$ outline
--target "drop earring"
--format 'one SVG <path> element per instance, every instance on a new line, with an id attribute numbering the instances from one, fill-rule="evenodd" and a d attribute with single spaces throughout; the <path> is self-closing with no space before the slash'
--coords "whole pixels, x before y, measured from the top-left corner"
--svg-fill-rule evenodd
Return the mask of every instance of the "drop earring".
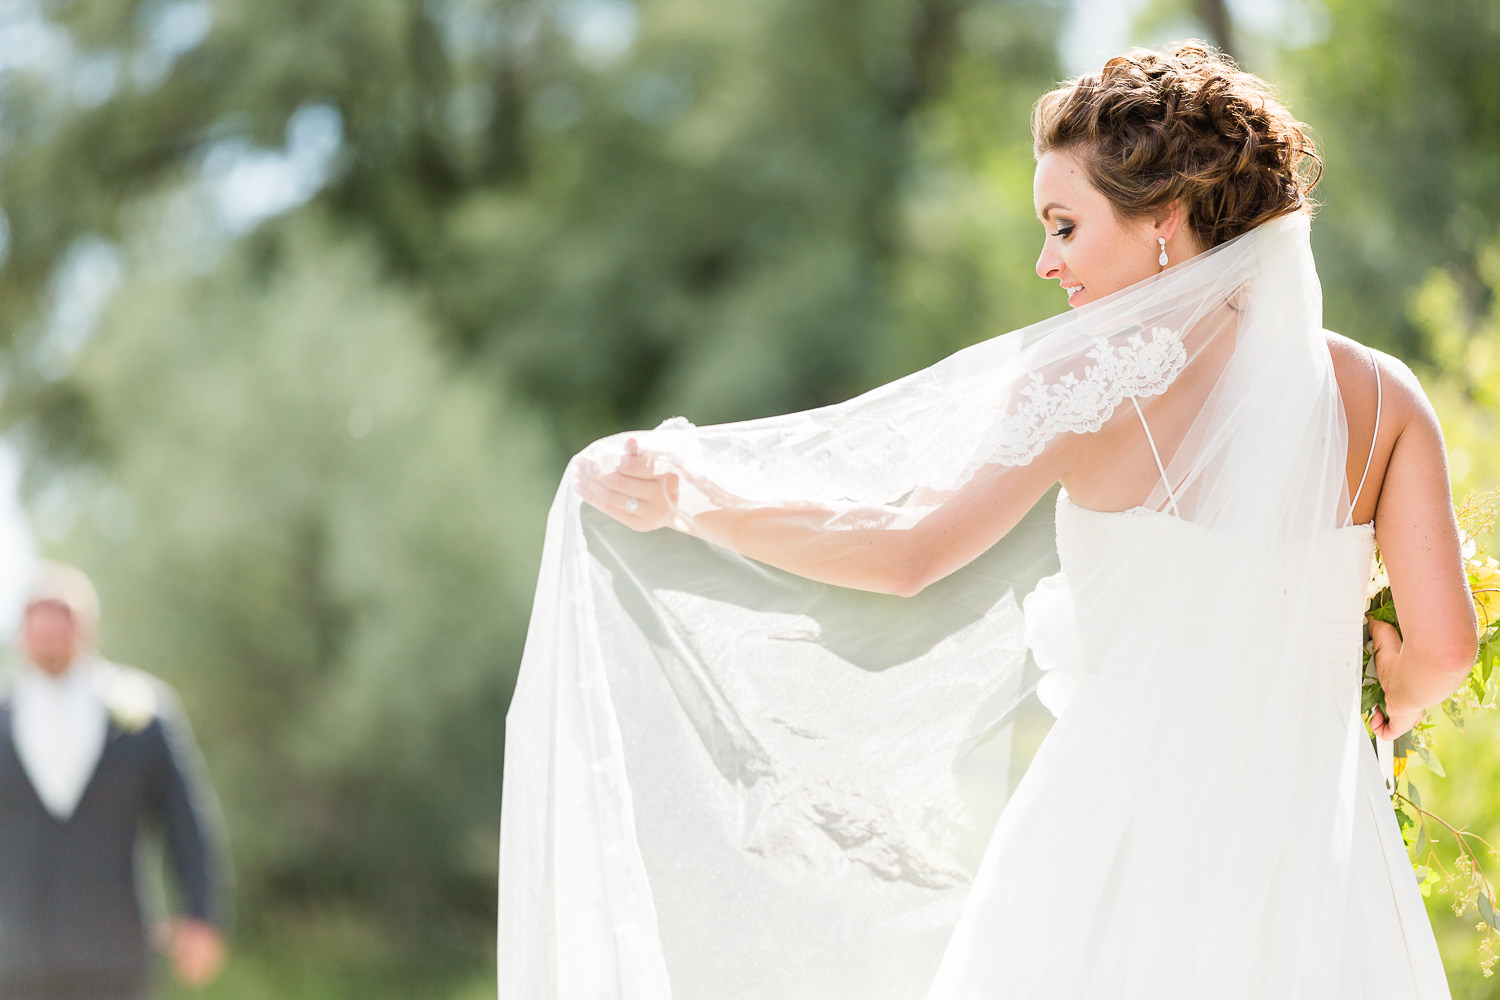
<path id="1" fill-rule="evenodd" d="M 1160 254 L 1158 260 L 1159 265 L 1163 267 L 1167 266 L 1168 262 L 1168 258 L 1166 250 L 1166 241 L 1164 237 L 1158 237 L 1158 241 L 1160 246 Z"/>

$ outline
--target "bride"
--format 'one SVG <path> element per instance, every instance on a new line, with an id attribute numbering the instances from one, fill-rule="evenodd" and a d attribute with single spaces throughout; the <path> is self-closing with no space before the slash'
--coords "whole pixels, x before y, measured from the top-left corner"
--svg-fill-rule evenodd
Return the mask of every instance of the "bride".
<path id="1" fill-rule="evenodd" d="M 706 429 L 675 419 L 650 432 L 605 438 L 574 459 L 551 514 L 532 624 L 508 725 L 502 829 L 499 970 L 502 998 L 713 998 L 1447 998 L 1444 974 L 1359 706 L 1362 617 L 1374 543 L 1378 540 L 1405 630 L 1369 624 L 1389 710 L 1368 720 L 1375 736 L 1394 739 L 1460 684 L 1477 641 L 1437 420 L 1406 366 L 1321 328 L 1321 296 L 1307 237 L 1316 153 L 1308 134 L 1261 82 L 1209 48 L 1190 42 L 1163 52 L 1134 50 L 1042 97 L 1034 114 L 1036 212 L 1045 232 L 1036 272 L 1064 290 L 1070 309 L 839 406 Z M 1031 756 L 1031 691 L 1058 717 Z"/>

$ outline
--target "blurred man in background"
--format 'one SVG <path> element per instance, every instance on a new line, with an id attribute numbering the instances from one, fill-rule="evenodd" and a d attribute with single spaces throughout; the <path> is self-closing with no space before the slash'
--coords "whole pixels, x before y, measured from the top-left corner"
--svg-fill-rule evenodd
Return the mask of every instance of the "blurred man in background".
<path id="1" fill-rule="evenodd" d="M 98 602 L 92 583 L 77 569 L 50 563 L 43 567 L 24 610 L 13 686 L 0 700 L 0 1000 L 140 1000 L 150 994 L 152 967 L 137 863 L 141 833 L 154 828 L 162 834 L 182 910 L 161 936 L 179 978 L 196 987 L 216 977 L 225 955 L 226 871 L 218 809 L 189 730 L 166 686 L 144 673 L 106 661 L 97 654 Z"/>

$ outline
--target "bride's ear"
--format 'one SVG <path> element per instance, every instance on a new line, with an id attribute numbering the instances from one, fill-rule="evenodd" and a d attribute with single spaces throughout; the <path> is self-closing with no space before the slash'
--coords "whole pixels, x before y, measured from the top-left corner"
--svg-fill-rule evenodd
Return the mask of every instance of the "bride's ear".
<path id="1" fill-rule="evenodd" d="M 1169 244 L 1186 222 L 1188 213 L 1181 200 L 1174 200 L 1153 216 L 1153 240 L 1159 237 L 1165 238 Z"/>
<path id="2" fill-rule="evenodd" d="M 1181 261 L 1194 256 L 1206 249 L 1201 243 L 1197 234 L 1191 227 L 1189 219 L 1190 213 L 1187 205 L 1180 199 L 1170 203 L 1151 217 L 1152 227 L 1149 240 L 1154 243 L 1159 239 L 1165 239 L 1169 258 L 1174 261 Z"/>

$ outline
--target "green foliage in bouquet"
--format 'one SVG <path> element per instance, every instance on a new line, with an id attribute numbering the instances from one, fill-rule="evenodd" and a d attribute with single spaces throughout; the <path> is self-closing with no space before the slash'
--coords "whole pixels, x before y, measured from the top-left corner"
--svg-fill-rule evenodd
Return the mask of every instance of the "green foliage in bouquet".
<path id="1" fill-rule="evenodd" d="M 1424 898 L 1434 890 L 1450 897 L 1454 914 L 1461 916 L 1473 906 L 1479 918 L 1476 929 L 1484 934 L 1479 946 L 1480 965 L 1486 978 L 1493 974 L 1500 937 L 1496 887 L 1484 868 L 1481 853 L 1500 863 L 1500 852 L 1476 833 L 1451 823 L 1422 806 L 1422 796 L 1408 769 L 1413 760 L 1440 777 L 1446 774 L 1435 751 L 1431 731 L 1435 723 L 1425 715 L 1414 728 L 1394 741 L 1392 801 Z M 1496 494 L 1472 494 L 1456 507 L 1469 585 L 1474 599 L 1479 637 L 1478 656 L 1465 682 L 1441 706 L 1446 717 L 1462 733 L 1467 715 L 1497 708 L 1497 686 L 1494 669 L 1500 646 L 1500 564 L 1479 550 L 1476 540 L 1489 534 L 1496 521 Z M 1367 616 L 1400 627 L 1383 561 L 1377 551 Z M 1361 711 L 1367 716 L 1377 707 L 1386 712 L 1384 691 L 1374 673 L 1373 646 L 1366 633 Z M 1451 839 L 1452 851 L 1442 849 Z"/>

